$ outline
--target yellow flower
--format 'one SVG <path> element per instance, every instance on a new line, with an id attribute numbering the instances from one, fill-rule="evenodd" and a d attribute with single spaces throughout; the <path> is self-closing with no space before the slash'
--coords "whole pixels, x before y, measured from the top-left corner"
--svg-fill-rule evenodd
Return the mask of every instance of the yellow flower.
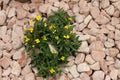
<path id="1" fill-rule="evenodd" d="M 25 42 L 29 42 L 31 40 L 26 36 L 21 37 L 25 39 Z"/>
<path id="2" fill-rule="evenodd" d="M 54 54 L 55 53 L 54 50 L 51 50 L 51 53 Z"/>
<path id="3" fill-rule="evenodd" d="M 32 25 L 36 22 L 31 19 L 29 21 L 30 26 L 31 25 Z"/>
<path id="4" fill-rule="evenodd" d="M 36 44 L 37 43 L 40 43 L 40 40 L 39 39 L 35 39 Z"/>
<path id="5" fill-rule="evenodd" d="M 33 49 L 35 46 L 36 45 L 32 45 Z"/>
<path id="6" fill-rule="evenodd" d="M 47 25 L 47 23 L 44 23 L 44 27 L 48 26 Z"/>
<path id="7" fill-rule="evenodd" d="M 22 38 L 26 39 L 28 37 L 26 36 L 22 36 Z"/>
<path id="8" fill-rule="evenodd" d="M 50 71 L 50 73 L 55 73 L 56 71 L 52 68 L 48 71 Z"/>
<path id="9" fill-rule="evenodd" d="M 47 40 L 47 38 L 44 34 L 43 39 L 43 40 Z"/>
<path id="10" fill-rule="evenodd" d="M 26 29 L 28 28 L 24 28 L 24 31 L 28 30 Z"/>
<path id="11" fill-rule="evenodd" d="M 31 33 L 32 33 L 34 29 L 32 27 L 28 29 Z"/>
<path id="12" fill-rule="evenodd" d="M 74 33 L 72 32 L 74 31 L 70 31 L 70 34 Z"/>
<path id="13" fill-rule="evenodd" d="M 52 24 L 50 27 L 49 25 L 49 29 L 53 29 L 53 28 Z"/>
<path id="14" fill-rule="evenodd" d="M 69 35 L 64 35 L 63 37 L 67 39 L 71 38 L 70 37 Z"/>
<path id="15" fill-rule="evenodd" d="M 26 37 L 25 42 L 29 42 L 30 40 L 31 39 L 27 38 Z"/>
<path id="16" fill-rule="evenodd" d="M 57 30 L 53 30 L 53 33 L 57 32 L 55 31 Z"/>
<path id="17" fill-rule="evenodd" d="M 36 17 L 36 21 L 37 19 L 38 21 L 42 19 L 43 18 L 39 15 L 37 15 Z"/>
<path id="18" fill-rule="evenodd" d="M 66 29 L 69 29 L 69 26 L 67 25 L 63 27 Z"/>
<path id="19" fill-rule="evenodd" d="M 59 36 L 55 36 L 55 39 L 58 40 L 59 38 Z"/>
<path id="20" fill-rule="evenodd" d="M 72 18 L 68 18 L 68 20 L 72 21 Z"/>
<path id="21" fill-rule="evenodd" d="M 63 56 L 60 58 L 63 62 L 65 59 L 65 57 Z"/>

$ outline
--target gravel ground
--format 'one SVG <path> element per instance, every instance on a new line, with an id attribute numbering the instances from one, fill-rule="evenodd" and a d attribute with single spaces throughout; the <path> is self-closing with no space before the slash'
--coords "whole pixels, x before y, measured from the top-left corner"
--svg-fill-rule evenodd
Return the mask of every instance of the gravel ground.
<path id="1" fill-rule="evenodd" d="M 79 36 L 79 41 L 81 41 L 81 46 L 75 56 L 70 56 L 68 59 L 68 63 L 69 67 L 64 68 L 64 71 L 61 76 L 60 76 L 55 79 L 49 79 L 52 80 L 120 80 L 120 0 L 45 0 L 45 2 L 41 0 L 34 0 L 30 3 L 23 3 L 17 2 L 13 0 L 9 1 L 10 0 L 0 0 L 0 80 L 43 80 L 43 78 L 41 77 L 36 77 L 37 69 L 31 69 L 29 64 L 31 60 L 29 59 L 25 53 L 25 49 L 23 46 L 21 49 L 21 45 L 23 41 L 23 39 L 21 38 L 24 34 L 23 28 L 26 27 L 30 26 L 28 23 L 30 18 L 34 18 L 37 14 L 50 16 L 51 10 L 57 11 L 59 8 L 63 8 L 66 12 L 67 11 L 69 15 L 73 16 L 74 15 L 76 16 L 75 20 L 75 24 L 76 26 L 73 31 L 75 33 Z"/>

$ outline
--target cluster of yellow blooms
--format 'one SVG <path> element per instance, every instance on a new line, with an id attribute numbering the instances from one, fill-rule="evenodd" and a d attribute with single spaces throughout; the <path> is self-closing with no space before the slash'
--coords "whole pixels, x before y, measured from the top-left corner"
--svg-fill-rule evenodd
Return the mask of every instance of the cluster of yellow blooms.
<path id="1" fill-rule="evenodd" d="M 24 30 L 25 31 L 27 30 L 30 31 L 30 33 L 33 33 L 34 29 L 35 28 L 31 27 L 27 29 L 25 27 Z M 54 25 L 49 26 L 49 29 L 54 31 L 53 32 L 54 34 L 56 31 L 55 27 L 56 28 Z M 38 15 L 34 18 L 38 21 L 42 20 L 42 17 L 39 15 Z M 23 36 L 23 37 L 25 40 L 25 42 L 29 42 L 30 40 L 31 39 L 26 36 Z M 52 68 L 48 71 L 50 71 L 50 73 L 55 73 L 56 71 Z M 68 39 L 71 37 L 68 35 L 64 35 L 63 38 Z M 36 42 L 34 43 L 38 43 L 36 44 L 40 43 L 40 38 L 39 40 L 38 38 L 34 40 Z M 35 20 L 34 22 L 31 18 L 29 22 L 30 24 L 34 24 L 35 22 Z M 65 26 L 63 27 L 68 30 L 70 26 L 69 25 L 67 25 Z M 46 36 L 45 35 L 41 38 L 43 38 L 43 40 L 48 40 Z M 65 60 L 65 57 L 63 56 L 59 59 L 63 61 Z M 55 36 L 55 39 L 58 40 L 59 40 L 59 36 Z M 47 27 L 47 23 L 44 23 L 44 27 Z M 72 18 L 68 18 L 68 20 L 72 21 Z M 35 46 L 36 45 L 32 45 L 33 49 Z M 72 33 L 72 31 L 69 32 Z M 55 52 L 50 52 L 53 53 Z"/>

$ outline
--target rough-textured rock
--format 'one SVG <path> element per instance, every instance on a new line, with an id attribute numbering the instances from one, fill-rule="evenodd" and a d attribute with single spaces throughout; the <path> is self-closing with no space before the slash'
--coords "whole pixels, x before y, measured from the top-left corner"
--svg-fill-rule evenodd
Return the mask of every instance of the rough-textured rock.
<path id="1" fill-rule="evenodd" d="M 6 19 L 6 15 L 4 11 L 0 11 L 0 19 L 1 17 L 0 21 L 0 25 L 3 25 Z"/>
<path id="2" fill-rule="evenodd" d="M 115 10 L 114 6 L 112 5 L 110 5 L 106 10 L 105 8 L 106 12 L 110 15 L 113 15 Z"/>
<path id="3" fill-rule="evenodd" d="M 12 71 L 11 69 L 11 73 L 17 76 L 19 76 L 21 71 L 21 68 L 18 62 L 14 61 L 11 63 Z"/>
<path id="4" fill-rule="evenodd" d="M 93 70 L 99 70 L 100 69 L 100 65 L 99 62 L 97 62 L 91 65 L 88 66 Z"/>
<path id="5" fill-rule="evenodd" d="M 95 61 L 92 57 L 91 55 L 87 55 L 85 59 L 85 61 L 90 64 L 96 63 L 95 62 Z"/>
<path id="6" fill-rule="evenodd" d="M 105 60 L 103 58 L 100 62 L 100 66 L 102 70 L 106 73 L 108 72 L 108 68 Z"/>
<path id="7" fill-rule="evenodd" d="M 7 57 L 4 57 L 0 59 L 0 66 L 4 68 L 5 69 L 7 69 L 9 67 L 11 60 L 11 59 Z"/>
<path id="8" fill-rule="evenodd" d="M 106 74 L 102 71 L 95 71 L 92 76 L 92 79 L 95 80 L 104 80 L 104 75 Z"/>
<path id="9" fill-rule="evenodd" d="M 76 65 L 74 65 L 70 67 L 69 70 L 73 77 L 76 78 L 79 76 L 79 73 L 77 72 Z"/>
<path id="10" fill-rule="evenodd" d="M 84 40 L 81 44 L 81 45 L 78 50 L 78 52 L 90 53 L 89 52 L 89 50 L 88 43 L 85 41 Z"/>
<path id="11" fill-rule="evenodd" d="M 115 33 L 115 40 L 120 40 L 120 30 L 117 30 L 116 28 Z"/>
<path id="12" fill-rule="evenodd" d="M 93 18 L 97 18 L 99 16 L 100 12 L 99 8 L 97 7 L 91 7 L 90 12 Z"/>
<path id="13" fill-rule="evenodd" d="M 10 18 L 16 15 L 15 11 L 17 10 L 14 8 L 10 8 L 8 14 L 9 19 Z"/>
<path id="14" fill-rule="evenodd" d="M 80 41 L 89 40 L 90 39 L 90 35 L 77 35 L 79 36 L 78 40 Z"/>
<path id="15" fill-rule="evenodd" d="M 21 74 L 23 75 L 27 75 L 25 74 L 31 73 L 31 67 L 28 65 L 27 65 L 22 69 Z"/>
<path id="16" fill-rule="evenodd" d="M 18 60 L 18 62 L 22 68 L 23 67 L 26 65 L 27 61 L 27 55 L 25 54 L 21 55 L 23 56 Z"/>
<path id="17" fill-rule="evenodd" d="M 85 57 L 85 54 L 81 53 L 80 53 L 76 56 L 75 61 L 75 63 L 78 64 L 83 62 Z"/>
<path id="18" fill-rule="evenodd" d="M 8 76 L 11 72 L 11 68 L 10 67 L 5 70 L 3 70 L 2 76 Z"/>
<path id="19" fill-rule="evenodd" d="M 119 4 L 120 6 L 120 1 L 113 3 L 114 6 L 118 9 L 119 9 L 120 12 L 120 8 Z"/>
<path id="20" fill-rule="evenodd" d="M 102 0 L 101 5 L 102 8 L 105 8 L 109 6 L 110 4 L 109 0 Z"/>
<path id="21" fill-rule="evenodd" d="M 77 14 L 75 19 L 77 23 L 79 23 L 83 22 L 84 18 L 84 15 Z"/>
<path id="22" fill-rule="evenodd" d="M 13 58 L 14 59 L 20 59 L 21 58 L 23 53 L 24 53 L 24 48 L 22 48 L 20 49 L 14 53 Z"/>
<path id="23" fill-rule="evenodd" d="M 119 52 L 120 51 L 116 48 L 110 48 L 109 50 L 109 54 L 111 57 L 115 57 Z"/>
<path id="24" fill-rule="evenodd" d="M 27 15 L 27 11 L 26 11 L 21 7 L 20 7 L 16 9 L 17 17 L 18 19 L 22 19 L 26 17 Z"/>
<path id="25" fill-rule="evenodd" d="M 90 68 L 87 63 L 81 63 L 77 66 L 77 70 L 80 72 L 83 72 L 90 71 Z"/>
<path id="26" fill-rule="evenodd" d="M 24 79 L 27 80 L 35 80 L 35 77 L 33 73 L 28 73 L 30 74 L 26 74 Z"/>
<path id="27" fill-rule="evenodd" d="M 111 79 L 116 80 L 117 80 L 118 70 L 116 69 L 112 70 L 111 69 L 110 75 Z"/>
<path id="28" fill-rule="evenodd" d="M 105 52 L 103 51 L 92 51 L 91 53 L 92 57 L 95 61 L 99 61 L 103 59 L 104 59 L 105 55 Z"/>

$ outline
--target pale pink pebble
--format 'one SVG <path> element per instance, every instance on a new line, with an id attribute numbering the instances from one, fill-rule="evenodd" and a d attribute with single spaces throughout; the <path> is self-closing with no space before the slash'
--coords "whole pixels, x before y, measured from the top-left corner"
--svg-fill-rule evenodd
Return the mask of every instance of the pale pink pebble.
<path id="1" fill-rule="evenodd" d="M 11 72 L 11 68 L 10 67 L 5 70 L 3 70 L 2 76 L 8 76 Z"/>
<path id="2" fill-rule="evenodd" d="M 104 80 L 105 73 L 102 71 L 95 71 L 92 76 L 92 79 L 95 80 Z"/>
<path id="3" fill-rule="evenodd" d="M 118 41 L 115 42 L 115 43 L 118 49 L 120 50 L 120 43 L 119 45 L 120 41 L 120 40 Z"/>
<path id="4" fill-rule="evenodd" d="M 88 66 L 93 70 L 100 70 L 100 66 L 99 62 L 95 62 L 94 64 Z"/>
<path id="5" fill-rule="evenodd" d="M 74 65 L 74 62 L 76 61 L 72 60 L 68 62 L 67 65 L 70 66 Z"/>
<path id="6" fill-rule="evenodd" d="M 75 4 L 73 7 L 73 12 L 76 13 L 74 14 L 79 13 L 79 8 L 78 4 Z"/>
<path id="7" fill-rule="evenodd" d="M 72 10 L 68 10 L 67 12 L 69 16 L 73 16 L 74 15 Z"/>
<path id="8" fill-rule="evenodd" d="M 110 75 L 111 79 L 116 80 L 117 80 L 118 72 L 118 70 L 116 69 L 112 70 L 111 69 Z"/>
<path id="9" fill-rule="evenodd" d="M 115 10 L 114 6 L 110 5 L 106 10 L 105 8 L 106 12 L 110 15 L 113 15 L 115 11 Z"/>
<path id="10" fill-rule="evenodd" d="M 91 28 L 88 32 L 89 35 L 94 36 L 98 35 L 100 30 L 100 29 L 95 28 Z"/>
<path id="11" fill-rule="evenodd" d="M 120 23 L 120 22 L 119 18 L 113 17 L 112 16 L 111 23 L 112 25 L 116 25 Z"/>
<path id="12" fill-rule="evenodd" d="M 114 39 L 115 37 L 115 35 L 113 31 L 110 31 L 108 34 L 108 38 Z"/>
<path id="13" fill-rule="evenodd" d="M 88 25 L 88 28 L 99 28 L 99 25 L 93 20 L 91 20 Z"/>
<path id="14" fill-rule="evenodd" d="M 9 67 L 11 60 L 11 59 L 7 57 L 4 57 L 0 59 L 0 66 L 1 66 L 5 69 L 7 69 Z"/>
<path id="15" fill-rule="evenodd" d="M 95 21 L 99 24 L 105 24 L 109 22 L 110 20 L 106 17 L 102 15 L 100 15 L 96 17 Z M 102 19 L 102 20 L 101 21 L 101 19 Z"/>
<path id="16" fill-rule="evenodd" d="M 36 80 L 45 80 L 41 77 L 37 77 Z"/>
<path id="17" fill-rule="evenodd" d="M 7 28 L 12 28 L 14 24 L 15 24 L 17 19 L 15 18 L 17 17 L 12 17 L 8 22 Z"/>
<path id="18" fill-rule="evenodd" d="M 100 40 L 104 42 L 108 39 L 107 38 L 103 33 L 96 35 L 96 40 Z"/>
<path id="19" fill-rule="evenodd" d="M 109 48 L 109 54 L 111 57 L 115 57 L 119 52 L 120 51 L 116 48 Z"/>
<path id="20" fill-rule="evenodd" d="M 0 38 L 2 35 L 6 35 L 7 31 L 7 26 L 3 26 L 1 27 L 0 28 L 0 36 L 1 34 Z"/>
<path id="21" fill-rule="evenodd" d="M 100 60 L 104 59 L 105 55 L 104 51 L 93 51 L 91 52 L 92 58 L 96 61 L 102 61 Z"/>
<path id="22" fill-rule="evenodd" d="M 104 16 L 110 20 L 111 20 L 111 19 L 110 15 L 107 14 L 105 10 L 101 10 L 101 15 L 103 15 Z"/>
<path id="23" fill-rule="evenodd" d="M 18 7 L 16 10 L 17 15 L 17 19 L 22 19 L 26 17 L 28 13 L 27 14 L 27 10 L 26 12 L 22 7 Z"/>
<path id="24" fill-rule="evenodd" d="M 115 40 L 120 40 L 120 30 L 116 29 L 115 32 Z"/>
<path id="25" fill-rule="evenodd" d="M 116 10 L 113 15 L 115 17 L 119 17 L 120 13 L 118 10 Z"/>
<path id="26" fill-rule="evenodd" d="M 100 66 L 101 68 L 104 72 L 105 73 L 109 72 L 108 71 L 108 68 L 105 60 L 103 58 L 100 62 Z"/>
<path id="27" fill-rule="evenodd" d="M 48 11 L 47 9 L 47 14 L 50 15 L 52 10 L 55 11 L 59 10 L 58 9 L 57 7 L 49 6 Z"/>
<path id="28" fill-rule="evenodd" d="M 90 12 L 93 18 L 97 18 L 99 16 L 100 12 L 99 8 L 97 7 L 91 7 L 90 10 Z"/>
<path id="29" fill-rule="evenodd" d="M 2 35 L 2 37 L 1 35 L 2 39 L 5 43 L 10 42 L 11 42 L 11 37 L 8 35 Z"/>
<path id="30" fill-rule="evenodd" d="M 39 11 L 43 13 L 47 13 L 48 7 L 49 9 L 50 4 L 41 4 L 39 7 Z"/>
<path id="31" fill-rule="evenodd" d="M 54 6 L 57 7 L 61 6 L 60 5 L 60 3 L 61 2 L 58 1 L 54 2 Z"/>
<path id="32" fill-rule="evenodd" d="M 78 67 L 75 65 L 72 66 L 70 66 L 69 69 L 70 72 L 74 78 L 77 78 L 79 75 L 79 73 L 78 73 L 76 68 Z"/>
<path id="33" fill-rule="evenodd" d="M 28 5 L 27 3 L 22 5 L 23 9 L 27 10 L 28 12 L 30 9 L 29 3 Z"/>
<path id="34" fill-rule="evenodd" d="M 60 4 L 60 8 L 63 8 L 66 12 L 69 8 L 69 5 L 63 1 L 61 1 Z"/>
<path id="35" fill-rule="evenodd" d="M 101 3 L 101 7 L 105 9 L 105 8 L 109 6 L 110 4 L 109 0 L 102 0 Z"/>
<path id="36" fill-rule="evenodd" d="M 90 80 L 90 77 L 87 75 L 89 74 L 83 73 L 80 74 L 80 79 L 83 80 Z"/>
<path id="37" fill-rule="evenodd" d="M 18 62 L 14 61 L 11 62 L 11 66 L 12 68 L 11 73 L 16 76 L 19 76 L 21 72 L 21 68 Z"/>
<path id="38" fill-rule="evenodd" d="M 35 80 L 35 75 L 32 73 L 28 73 L 30 74 L 26 74 L 24 79 L 27 80 Z"/>
<path id="39" fill-rule="evenodd" d="M 118 1 L 112 4 L 116 7 L 116 8 L 120 10 L 120 1 Z"/>
<path id="40" fill-rule="evenodd" d="M 86 55 L 85 60 L 86 62 L 90 64 L 94 64 L 95 62 L 95 61 L 92 57 L 91 55 Z"/>
<path id="41" fill-rule="evenodd" d="M 0 25 L 3 25 L 6 19 L 6 16 L 5 11 L 1 10 L 0 13 L 0 19 L 1 17 L 0 21 Z"/>
<path id="42" fill-rule="evenodd" d="M 76 56 L 75 61 L 75 63 L 78 64 L 84 61 L 85 55 L 86 54 L 80 53 Z"/>
<path id="43" fill-rule="evenodd" d="M 2 77 L 2 68 L 0 66 L 0 80 Z"/>
<path id="44" fill-rule="evenodd" d="M 70 80 L 68 76 L 69 75 L 67 75 L 63 73 L 60 77 L 61 78 L 55 79 L 58 80 Z"/>
<path id="45" fill-rule="evenodd" d="M 103 28 L 106 26 L 101 26 L 99 27 L 104 27 L 98 31 L 100 32 L 98 33 L 108 34 L 109 32 L 109 31 L 107 28 Z"/>
<path id="46" fill-rule="evenodd" d="M 108 38 L 108 40 L 104 42 L 105 47 L 110 48 L 114 46 L 115 44 L 115 43 L 113 39 Z"/>
<path id="47" fill-rule="evenodd" d="M 108 75 L 106 75 L 105 80 L 111 80 L 110 76 Z"/>
<path id="48" fill-rule="evenodd" d="M 91 51 L 96 50 L 96 51 L 103 50 L 104 46 L 103 42 L 101 41 L 95 41 L 91 43 L 89 47 Z"/>

